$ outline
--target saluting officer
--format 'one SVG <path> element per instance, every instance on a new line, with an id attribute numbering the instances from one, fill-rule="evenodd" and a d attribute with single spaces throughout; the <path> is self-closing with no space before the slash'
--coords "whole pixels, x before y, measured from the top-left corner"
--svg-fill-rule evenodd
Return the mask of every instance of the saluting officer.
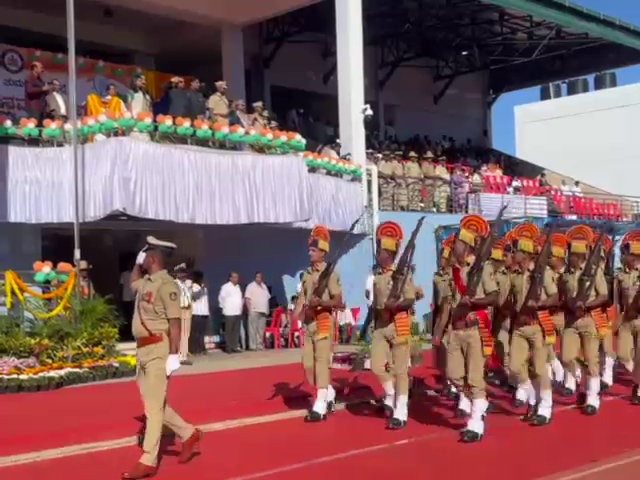
<path id="1" fill-rule="evenodd" d="M 139 254 L 131 276 L 132 288 L 136 294 L 135 309 L 132 325 L 132 332 L 136 340 L 137 368 L 137 382 L 144 406 L 146 424 L 142 457 L 132 470 L 122 475 L 122 479 L 140 479 L 154 476 L 157 472 L 157 460 L 163 425 L 173 430 L 182 441 L 182 450 L 177 462 L 186 464 L 196 455 L 198 444 L 202 437 L 202 432 L 184 421 L 166 402 L 168 379 L 180 366 L 179 354 L 181 315 L 178 288 L 173 278 L 168 274 L 165 263 L 177 247 L 172 243 L 159 240 L 149 235 L 146 246 Z"/>
<path id="2" fill-rule="evenodd" d="M 303 273 L 302 282 L 302 291 L 296 307 L 296 318 L 304 317 L 304 344 L 302 354 L 302 359 L 307 381 L 316 387 L 316 399 L 311 409 L 305 417 L 305 421 L 313 423 L 326 420 L 327 414 L 332 412 L 335 400 L 336 392 L 330 384 L 330 370 L 332 339 L 333 332 L 332 317 L 333 311 L 342 307 L 342 290 L 338 273 L 333 271 L 329 277 L 327 287 L 318 297 L 315 291 L 321 274 L 327 267 L 325 256 L 329 251 L 329 244 L 330 238 L 329 231 L 323 226 L 315 226 L 312 231 L 308 243 L 309 247 L 310 267 Z"/>

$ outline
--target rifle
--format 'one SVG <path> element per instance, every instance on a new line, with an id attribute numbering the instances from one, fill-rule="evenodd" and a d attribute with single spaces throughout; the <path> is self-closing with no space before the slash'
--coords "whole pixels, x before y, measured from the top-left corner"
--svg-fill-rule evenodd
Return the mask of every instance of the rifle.
<path id="1" fill-rule="evenodd" d="M 555 227 L 548 227 L 545 232 L 546 236 L 544 245 L 539 255 L 536 260 L 533 270 L 530 277 L 530 284 L 524 300 L 517 313 L 521 314 L 526 307 L 527 303 L 531 300 L 537 301 L 539 299 L 543 282 L 544 274 L 546 270 L 549 258 L 551 254 L 551 237 L 555 230 Z"/>
<path id="2" fill-rule="evenodd" d="M 400 299 L 410 272 L 417 238 L 420 230 L 426 217 L 423 216 L 419 219 L 404 249 L 392 274 L 392 287 L 388 299 L 392 301 L 396 302 Z M 375 298 L 370 307 L 369 307 L 365 321 L 360 331 L 360 337 L 364 338 L 369 325 L 373 320 L 373 313 L 375 309 Z"/>
<path id="3" fill-rule="evenodd" d="M 340 258 L 347 252 L 348 241 L 348 234 L 353 232 L 356 226 L 365 213 L 363 213 L 354 221 L 347 232 L 347 234 L 340 244 L 340 247 L 335 252 L 331 259 L 326 262 L 325 269 L 320 274 L 316 286 L 313 291 L 312 295 L 321 298 L 327 288 L 330 279 Z"/>
<path id="4" fill-rule="evenodd" d="M 481 282 L 484 265 L 487 262 L 491 255 L 492 247 L 496 237 L 496 231 L 501 230 L 503 222 L 503 215 L 508 206 L 508 204 L 502 207 L 494 223 L 490 225 L 490 230 L 488 235 L 482 241 L 479 248 L 478 254 L 475 258 L 474 262 L 470 269 L 467 277 L 468 280 L 465 292 L 465 296 L 471 299 L 475 297 L 476 292 Z"/>
<path id="5" fill-rule="evenodd" d="M 585 264 L 583 271 L 578 280 L 578 287 L 577 292 L 573 299 L 574 303 L 586 303 L 594 284 L 597 271 L 600 262 L 604 232 L 601 232 L 598 239 Z"/>

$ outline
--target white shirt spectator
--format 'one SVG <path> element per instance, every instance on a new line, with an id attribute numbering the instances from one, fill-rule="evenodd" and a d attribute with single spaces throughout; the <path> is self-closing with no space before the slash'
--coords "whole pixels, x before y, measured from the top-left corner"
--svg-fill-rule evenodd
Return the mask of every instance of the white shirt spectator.
<path id="1" fill-rule="evenodd" d="M 572 194 L 579 197 L 583 196 L 583 194 L 581 188 L 579 184 L 575 184 L 569 188 Z"/>
<path id="2" fill-rule="evenodd" d="M 337 312 L 337 317 L 338 323 L 340 326 L 345 325 L 354 325 L 355 323 L 352 312 L 350 308 L 345 308 L 344 310 L 340 311 Z"/>
<path id="3" fill-rule="evenodd" d="M 183 281 L 178 279 L 175 280 L 179 288 L 180 294 L 180 308 L 186 309 L 190 307 L 192 303 L 192 284 L 191 280 L 187 280 Z"/>
<path id="4" fill-rule="evenodd" d="M 243 306 L 243 298 L 241 289 L 239 285 L 235 285 L 229 281 L 222 286 L 219 293 L 218 301 L 224 316 L 237 316 L 242 314 Z"/>
<path id="5" fill-rule="evenodd" d="M 253 280 L 247 287 L 245 291 L 245 297 L 248 301 L 248 305 L 249 311 L 266 314 L 269 314 L 269 301 L 271 297 L 267 287 L 264 283 L 259 284 Z"/>
<path id="6" fill-rule="evenodd" d="M 124 271 L 120 276 L 120 283 L 122 291 L 122 301 L 126 302 L 130 302 L 135 300 L 135 294 L 131 287 L 131 271 Z"/>
<path id="7" fill-rule="evenodd" d="M 560 188 L 561 192 L 565 195 L 570 195 L 572 194 L 571 189 L 571 187 L 570 187 L 563 182 Z"/>
<path id="8" fill-rule="evenodd" d="M 371 274 L 367 277 L 365 290 L 366 294 L 367 306 L 369 307 L 372 305 L 373 301 L 373 292 L 374 280 L 374 276 L 375 275 Z"/>
<path id="9" fill-rule="evenodd" d="M 67 116 L 66 105 L 66 104 L 63 98 L 60 94 L 60 93 L 55 91 L 51 93 L 53 94 L 53 96 L 58 104 L 59 108 L 59 112 L 61 116 Z"/>
<path id="10" fill-rule="evenodd" d="M 206 286 L 202 286 L 196 283 L 193 283 L 192 288 L 192 296 L 193 300 L 192 307 L 192 314 L 195 315 L 205 316 L 209 316 L 209 306 L 208 291 Z"/>

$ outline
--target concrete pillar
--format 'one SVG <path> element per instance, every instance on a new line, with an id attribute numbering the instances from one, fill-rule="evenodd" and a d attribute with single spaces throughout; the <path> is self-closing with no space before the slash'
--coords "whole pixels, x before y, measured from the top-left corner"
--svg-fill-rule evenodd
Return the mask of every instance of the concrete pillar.
<path id="1" fill-rule="evenodd" d="M 227 95 L 231 100 L 242 99 L 246 99 L 245 70 L 244 45 L 242 26 L 227 25 L 222 28 L 221 42 L 222 48 L 223 79 L 228 83 L 228 90 Z"/>
<path id="2" fill-rule="evenodd" d="M 365 131 L 362 110 L 365 103 L 364 84 L 363 10 L 362 0 L 335 0 L 337 52 L 338 97 L 339 107 L 339 123 L 341 146 L 341 154 L 350 154 L 353 161 L 363 165 L 365 161 Z"/>

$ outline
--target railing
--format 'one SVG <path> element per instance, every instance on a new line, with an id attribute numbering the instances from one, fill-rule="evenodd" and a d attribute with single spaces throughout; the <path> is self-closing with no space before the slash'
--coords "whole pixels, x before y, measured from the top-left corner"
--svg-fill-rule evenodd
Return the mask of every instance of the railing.
<path id="1" fill-rule="evenodd" d="M 379 210 L 384 211 L 408 211 L 442 213 L 477 213 L 491 216 L 490 212 L 482 211 L 478 198 L 490 196 L 500 200 L 494 202 L 498 211 L 502 205 L 515 202 L 521 216 L 545 216 L 569 219 L 626 221 L 640 221 L 640 197 L 621 196 L 601 193 L 563 193 L 559 189 L 550 187 L 536 187 L 534 191 L 528 189 L 525 195 L 522 189 L 512 193 L 490 191 L 489 182 L 475 183 L 467 182 L 457 186 L 450 181 L 438 177 L 420 178 L 398 177 L 385 177 L 379 176 Z M 546 199 L 546 209 L 541 206 L 542 199 Z"/>

